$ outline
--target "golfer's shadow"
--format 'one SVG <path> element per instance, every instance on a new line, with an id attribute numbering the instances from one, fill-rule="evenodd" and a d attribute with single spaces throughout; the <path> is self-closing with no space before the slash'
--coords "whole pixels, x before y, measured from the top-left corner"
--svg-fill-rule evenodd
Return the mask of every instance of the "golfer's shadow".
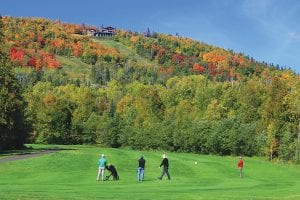
<path id="1" fill-rule="evenodd" d="M 110 182 L 110 181 L 114 182 L 115 181 L 119 181 L 121 179 L 118 180 L 108 179 L 103 180 L 106 182 Z"/>
<path id="2" fill-rule="evenodd" d="M 145 179 L 142 181 L 138 181 L 141 182 L 145 182 L 154 181 L 158 179 L 152 178 L 148 178 L 150 179 Z"/>

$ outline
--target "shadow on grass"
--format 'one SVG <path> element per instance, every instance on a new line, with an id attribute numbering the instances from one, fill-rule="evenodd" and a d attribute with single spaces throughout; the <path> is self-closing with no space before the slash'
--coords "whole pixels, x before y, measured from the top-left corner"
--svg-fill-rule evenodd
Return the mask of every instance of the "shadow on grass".
<path id="1" fill-rule="evenodd" d="M 136 181 L 141 183 L 144 182 L 149 182 L 158 181 L 162 181 L 156 178 L 148 178 L 150 179 L 145 179 L 142 181 Z"/>
<path id="2" fill-rule="evenodd" d="M 21 150 L 9 150 L 0 152 L 0 163 L 8 162 L 10 161 L 14 161 L 18 160 L 25 159 L 42 156 L 43 155 L 53 153 L 60 151 L 71 150 L 76 150 L 78 149 L 62 148 L 58 147 L 44 148 L 36 148 L 28 147 L 30 148 L 25 148 Z"/>
<path id="3" fill-rule="evenodd" d="M 47 151 L 54 151 L 71 150 L 75 150 L 77 149 L 65 148 L 56 147 L 48 148 L 39 148 L 25 147 L 24 149 L 14 150 L 8 150 L 0 151 L 0 157 L 5 156 L 23 155 L 38 153 L 41 153 Z"/>

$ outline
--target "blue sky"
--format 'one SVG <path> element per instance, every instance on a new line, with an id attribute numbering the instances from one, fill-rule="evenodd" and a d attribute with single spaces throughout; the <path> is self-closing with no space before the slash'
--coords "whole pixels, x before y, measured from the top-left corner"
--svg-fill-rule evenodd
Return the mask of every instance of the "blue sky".
<path id="1" fill-rule="evenodd" d="M 53 19 L 59 19 L 64 22 L 77 23 L 83 23 L 93 25 L 110 25 L 119 28 L 142 32 L 149 28 L 156 32 L 173 34 L 178 33 L 182 36 L 187 37 L 210 44 L 243 53 L 259 61 L 263 61 L 289 67 L 300 73 L 300 0 L 126 0 L 54 0 L 1 0 L 0 5 L 0 14 L 18 17 L 41 17 Z"/>

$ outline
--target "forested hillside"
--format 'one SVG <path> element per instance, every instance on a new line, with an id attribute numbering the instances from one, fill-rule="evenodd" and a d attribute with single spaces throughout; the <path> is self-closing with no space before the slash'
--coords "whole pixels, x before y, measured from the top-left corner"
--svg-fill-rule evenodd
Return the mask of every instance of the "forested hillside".
<path id="1" fill-rule="evenodd" d="M 225 155 L 256 155 L 265 156 L 270 159 L 299 162 L 300 158 L 299 132 L 300 106 L 300 78 L 292 71 L 259 62 L 247 56 L 186 38 L 156 33 L 147 36 L 134 32 L 120 30 L 111 38 L 99 38 L 86 36 L 85 25 L 77 25 L 37 18 L 19 18 L 3 17 L 1 33 L 1 58 L 10 60 L 10 64 L 1 63 L 1 70 L 12 68 L 10 73 L 14 73 L 16 78 L 8 78 L 14 81 L 19 89 L 15 90 L 24 108 L 23 118 L 28 131 L 24 131 L 24 135 L 29 134 L 27 141 L 41 143 L 73 144 L 94 143 L 112 147 L 127 146 L 138 149 L 155 149 Z M 6 119 L 17 117 L 1 110 L 0 123 L 1 131 L 15 124 Z M 5 110 L 10 102 L 5 95 L 1 95 L 0 106 Z M 1 93 L 10 96 L 5 80 L 1 80 Z M 1 147 L 9 148 L 5 144 L 9 137 L 1 135 Z"/>

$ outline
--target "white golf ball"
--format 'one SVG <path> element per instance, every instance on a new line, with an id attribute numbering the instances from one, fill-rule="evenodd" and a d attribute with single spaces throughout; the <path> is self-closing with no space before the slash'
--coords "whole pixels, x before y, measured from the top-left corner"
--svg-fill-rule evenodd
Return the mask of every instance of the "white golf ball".
<path id="1" fill-rule="evenodd" d="M 197 165 L 197 161 L 195 161 L 195 165 Z"/>

